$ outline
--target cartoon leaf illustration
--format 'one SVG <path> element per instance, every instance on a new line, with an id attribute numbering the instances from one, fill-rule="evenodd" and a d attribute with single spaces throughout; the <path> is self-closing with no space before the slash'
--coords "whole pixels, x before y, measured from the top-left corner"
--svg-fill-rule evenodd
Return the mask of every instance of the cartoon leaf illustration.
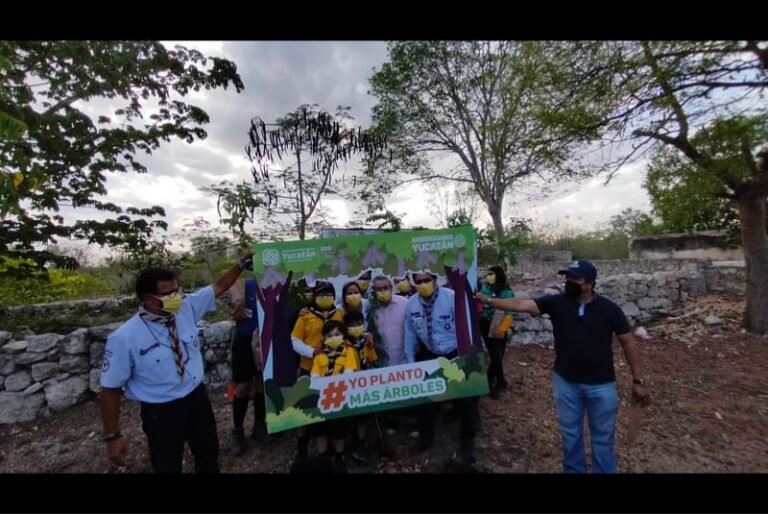
<path id="1" fill-rule="evenodd" d="M 454 381 L 459 382 L 464 381 L 466 377 L 464 372 L 457 363 L 454 363 L 443 357 L 437 359 L 439 364 L 442 369 L 443 369 L 445 378 L 450 381 Z"/>
<path id="2" fill-rule="evenodd" d="M 294 428 L 303 425 L 324 421 L 324 417 L 315 417 L 307 414 L 303 411 L 294 407 L 290 407 L 277 414 L 271 413 L 267 413 L 266 419 L 268 424 L 269 433 L 273 433 Z"/>

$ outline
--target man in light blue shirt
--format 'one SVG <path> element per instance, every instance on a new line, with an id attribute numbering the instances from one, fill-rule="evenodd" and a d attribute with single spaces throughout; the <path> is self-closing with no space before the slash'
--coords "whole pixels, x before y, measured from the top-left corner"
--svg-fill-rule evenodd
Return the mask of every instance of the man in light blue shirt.
<path id="1" fill-rule="evenodd" d="M 406 358 L 409 363 L 445 357 L 450 360 L 458 356 L 455 320 L 454 290 L 438 287 L 436 283 L 437 276 L 429 271 L 413 274 L 413 279 L 418 293 L 409 298 L 406 308 L 405 337 L 405 348 Z M 455 400 L 455 407 L 459 413 L 461 421 L 460 444 L 460 452 L 463 459 L 470 463 L 474 461 L 475 420 L 479 418 L 477 396 Z M 434 439 L 434 427 L 438 404 L 432 403 L 420 406 L 419 423 L 419 439 L 413 450 L 413 454 L 418 454 L 432 447 Z"/>
<path id="2" fill-rule="evenodd" d="M 219 448 L 215 419 L 203 382 L 204 366 L 198 335 L 197 323 L 207 312 L 215 309 L 215 299 L 231 287 L 244 268 L 251 268 L 251 251 L 212 285 L 183 297 L 174 272 L 157 268 L 145 269 L 137 277 L 136 292 L 141 302 L 138 312 L 108 337 L 102 366 L 100 407 L 109 458 L 116 465 L 124 465 L 128 447 L 119 430 L 120 401 L 123 390 L 127 398 L 141 403 L 142 427 L 148 439 L 151 463 L 155 472 L 181 472 L 184 442 L 187 441 L 194 456 L 196 472 L 218 472 L 218 456 Z"/>

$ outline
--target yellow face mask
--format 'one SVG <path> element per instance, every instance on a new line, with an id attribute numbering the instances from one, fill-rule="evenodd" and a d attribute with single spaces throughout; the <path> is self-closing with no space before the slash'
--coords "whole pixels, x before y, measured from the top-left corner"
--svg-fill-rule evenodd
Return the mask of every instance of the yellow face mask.
<path id="1" fill-rule="evenodd" d="M 391 291 L 380 291 L 376 293 L 376 297 L 378 301 L 385 304 L 390 302 L 391 298 Z"/>
<path id="2" fill-rule="evenodd" d="M 324 341 L 325 346 L 326 346 L 333 350 L 337 349 L 343 342 L 344 339 L 342 335 L 337 336 L 327 337 Z"/>
<path id="3" fill-rule="evenodd" d="M 354 294 L 348 294 L 346 297 L 346 303 L 353 307 L 358 307 L 361 303 L 362 298 L 361 294 L 357 293 L 352 293 Z"/>
<path id="4" fill-rule="evenodd" d="M 356 281 L 356 282 L 362 293 L 366 292 L 368 288 L 369 282 L 368 280 L 364 280 L 360 279 Z"/>
<path id="5" fill-rule="evenodd" d="M 433 294 L 434 290 L 434 280 L 426 283 L 415 285 L 418 292 L 422 297 L 427 298 Z"/>
<path id="6" fill-rule="evenodd" d="M 399 292 L 406 293 L 410 292 L 411 288 L 410 284 L 407 280 L 403 280 L 397 283 L 397 288 Z"/>
<path id="7" fill-rule="evenodd" d="M 163 310 L 172 314 L 176 314 L 180 309 L 182 303 L 182 299 L 181 294 L 175 293 L 161 297 L 157 297 L 162 303 L 162 310 Z"/>
<path id="8" fill-rule="evenodd" d="M 315 302 L 321 310 L 329 310 L 333 306 L 334 302 L 333 297 L 325 296 L 321 296 L 316 298 Z"/>
<path id="9" fill-rule="evenodd" d="M 496 275 L 492 273 L 489 273 L 485 278 L 485 282 L 489 285 L 494 285 L 496 282 Z"/>
<path id="10" fill-rule="evenodd" d="M 357 339 L 358 339 L 364 334 L 365 330 L 363 325 L 358 325 L 360 326 L 356 326 L 348 327 L 347 331 L 348 331 L 349 335 Z"/>

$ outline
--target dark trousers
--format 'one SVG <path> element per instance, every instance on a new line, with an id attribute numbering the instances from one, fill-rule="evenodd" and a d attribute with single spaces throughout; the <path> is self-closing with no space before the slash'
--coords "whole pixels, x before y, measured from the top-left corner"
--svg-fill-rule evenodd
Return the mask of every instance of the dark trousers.
<path id="1" fill-rule="evenodd" d="M 464 398 L 453 400 L 454 408 L 458 412 L 461 426 L 460 431 L 460 437 L 462 442 L 468 442 L 474 439 L 476 432 L 476 422 L 479 418 L 478 399 L 477 395 L 472 397 Z M 421 439 L 431 444 L 434 440 L 434 427 L 437 414 L 440 408 L 439 403 L 431 402 L 418 407 L 418 429 Z M 423 347 L 421 351 L 416 357 L 417 361 L 431 360 L 440 357 L 427 350 Z M 442 357 L 449 359 L 455 358 L 458 352 L 455 351 Z"/>
<path id="2" fill-rule="evenodd" d="M 215 418 L 204 384 L 200 384 L 197 388 L 184 398 L 160 404 L 141 403 L 141 415 L 143 431 L 147 436 L 152 466 L 155 473 L 181 473 L 184 448 L 184 441 L 188 442 L 195 461 L 195 473 L 219 473 L 218 461 L 219 447 Z"/>
<path id="3" fill-rule="evenodd" d="M 480 322 L 480 327 L 483 340 L 489 353 L 490 361 L 488 372 L 489 387 L 492 388 L 502 385 L 506 385 L 506 380 L 504 376 L 503 361 L 506 350 L 506 338 L 492 338 L 487 335 L 490 328 L 490 320 L 481 317 Z"/>

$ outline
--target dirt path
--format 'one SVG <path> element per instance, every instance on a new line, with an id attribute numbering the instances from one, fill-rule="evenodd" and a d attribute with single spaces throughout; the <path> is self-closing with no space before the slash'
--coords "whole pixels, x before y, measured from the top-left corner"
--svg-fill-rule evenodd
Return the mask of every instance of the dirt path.
<path id="1" fill-rule="evenodd" d="M 653 403 L 646 411 L 637 443 L 630 449 L 625 443 L 627 398 L 629 394 L 630 375 L 619 346 L 615 348 L 621 407 L 617 440 L 619 468 L 624 473 L 721 473 L 764 472 L 768 465 L 768 339 L 741 333 L 736 322 L 740 304 L 725 298 L 701 298 L 686 311 L 700 313 L 649 327 L 651 339 L 640 343 L 646 372 L 652 384 Z M 508 349 L 505 366 L 510 387 L 498 401 L 485 397 L 480 400 L 482 426 L 477 442 L 475 471 L 498 473 L 556 473 L 560 471 L 560 443 L 550 385 L 552 348 L 532 346 Z M 96 401 L 90 401 L 59 415 L 33 423 L 0 426 L 0 472 L 106 473 L 110 470 L 100 438 L 101 429 Z M 221 470 L 234 473 L 285 473 L 296 450 L 291 433 L 279 436 L 267 447 L 252 446 L 244 456 L 235 459 L 228 452 L 231 411 L 222 391 L 210 393 L 217 419 L 222 450 Z M 350 463 L 350 472 L 431 472 L 468 471 L 450 459 L 458 446 L 458 423 L 446 423 L 438 427 L 435 448 L 420 458 L 380 459 L 368 467 L 358 468 Z M 121 428 L 129 443 L 128 472 L 150 472 L 145 439 L 141 431 L 137 404 L 125 401 Z M 414 441 L 404 432 L 389 438 L 391 448 L 405 448 Z M 722 325 L 711 327 L 702 324 L 703 317 L 714 312 L 724 320 Z M 191 469 L 188 457 L 184 468 Z M 245 427 L 251 427 L 250 414 Z"/>

